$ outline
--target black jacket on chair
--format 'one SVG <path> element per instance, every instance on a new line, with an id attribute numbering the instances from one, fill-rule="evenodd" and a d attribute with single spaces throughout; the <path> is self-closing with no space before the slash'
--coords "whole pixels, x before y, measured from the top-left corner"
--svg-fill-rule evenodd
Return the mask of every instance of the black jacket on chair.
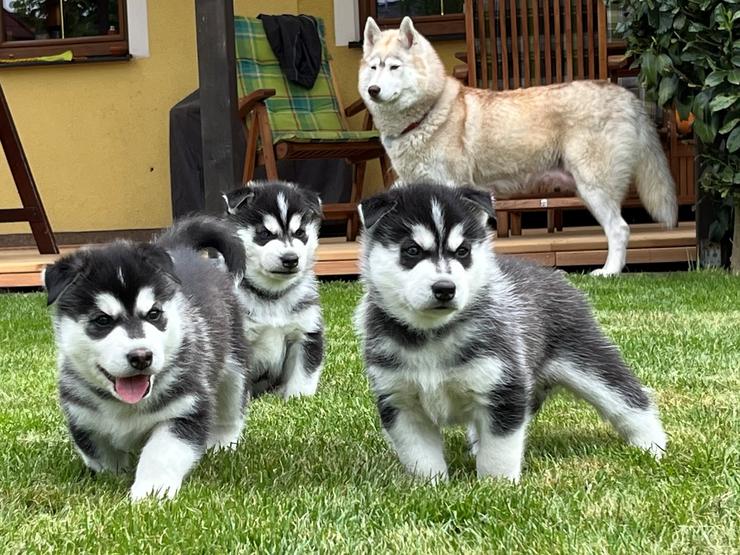
<path id="1" fill-rule="evenodd" d="M 262 21 L 267 38 L 285 76 L 292 82 L 309 89 L 313 87 L 321 65 L 321 53 L 322 49 L 316 21 L 313 17 L 305 15 L 281 15 L 277 16 L 261 14 L 257 17 Z"/>

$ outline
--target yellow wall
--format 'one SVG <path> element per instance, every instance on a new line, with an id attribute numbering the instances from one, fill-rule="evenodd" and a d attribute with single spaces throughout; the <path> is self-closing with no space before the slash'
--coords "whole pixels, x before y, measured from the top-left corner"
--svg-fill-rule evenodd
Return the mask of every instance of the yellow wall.
<path id="1" fill-rule="evenodd" d="M 57 67 L 1 68 L 0 78 L 54 231 L 75 231 L 153 228 L 167 226 L 171 221 L 168 143 L 168 114 L 171 106 L 197 87 L 197 68 L 194 3 L 180 0 L 148 0 L 150 57 L 126 62 Z M 325 19 L 329 46 L 333 56 L 342 99 L 347 103 L 357 99 L 356 76 L 361 50 L 334 46 L 333 0 L 271 0 L 268 5 L 270 13 L 308 13 Z M 20 207 L 4 158 L 0 156 L 0 208 Z M 235 13 L 252 16 L 267 9 L 265 3 L 246 0 L 235 0 Z M 450 68 L 454 64 L 453 53 L 463 48 L 461 43 L 436 43 L 441 55 Z M 381 180 L 377 163 L 370 164 L 365 191 L 376 190 Z M 1 224 L 0 233 L 28 232 L 25 224 Z M 360 125 L 362 119 L 358 115 L 352 125 Z"/>

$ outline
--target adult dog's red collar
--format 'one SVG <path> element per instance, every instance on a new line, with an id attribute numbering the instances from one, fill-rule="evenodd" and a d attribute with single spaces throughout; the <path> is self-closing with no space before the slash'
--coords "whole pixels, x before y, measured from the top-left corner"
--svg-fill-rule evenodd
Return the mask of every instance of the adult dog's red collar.
<path id="1" fill-rule="evenodd" d="M 404 135 L 416 128 L 420 126 L 431 111 L 431 109 L 423 115 L 420 119 L 408 125 L 399 135 L 399 137 Z"/>

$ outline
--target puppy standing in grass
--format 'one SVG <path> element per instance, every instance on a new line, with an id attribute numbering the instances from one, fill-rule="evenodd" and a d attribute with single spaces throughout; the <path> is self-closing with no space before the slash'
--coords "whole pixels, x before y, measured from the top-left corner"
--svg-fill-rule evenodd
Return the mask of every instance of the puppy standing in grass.
<path id="1" fill-rule="evenodd" d="M 252 391 L 255 397 L 267 392 L 274 392 L 286 399 L 295 396 L 313 395 L 316 391 L 323 364 L 323 325 L 317 282 L 313 269 L 321 219 L 321 203 L 316 194 L 285 182 L 250 182 L 245 187 L 224 195 L 229 220 L 235 227 L 245 250 L 246 262 L 239 290 L 246 310 L 243 323 L 247 341 L 252 346 L 253 355 L 249 371 Z"/>
<path id="2" fill-rule="evenodd" d="M 150 495 L 174 498 L 184 478 L 208 448 L 230 448 L 239 440 L 248 396 L 246 369 L 249 351 L 243 340 L 240 302 L 232 276 L 198 254 L 185 236 L 197 236 L 202 244 L 219 249 L 231 271 L 240 272 L 244 267 L 243 252 L 237 236 L 224 224 L 208 218 L 196 218 L 179 223 L 154 244 L 118 242 L 107 245 L 84 248 L 60 259 L 45 270 L 44 279 L 49 304 L 54 306 L 53 321 L 58 352 L 59 398 L 75 447 L 85 464 L 94 471 L 125 471 L 133 466 L 132 456 L 140 451 L 131 497 L 134 501 Z"/>
<path id="3" fill-rule="evenodd" d="M 428 185 L 406 185 L 361 202 L 360 211 L 363 222 L 361 269 L 364 294 L 355 316 L 370 384 L 376 398 L 382 426 L 403 465 L 416 476 L 437 480 L 448 478 L 440 428 L 447 425 L 467 425 L 479 477 L 504 477 L 516 482 L 520 478 L 527 426 L 552 389 L 561 386 L 590 402 L 629 443 L 660 457 L 666 448 L 666 439 L 653 401 L 596 323 L 586 299 L 558 273 L 530 262 L 494 255 L 487 224 L 493 215 L 489 194 L 471 189 Z"/>

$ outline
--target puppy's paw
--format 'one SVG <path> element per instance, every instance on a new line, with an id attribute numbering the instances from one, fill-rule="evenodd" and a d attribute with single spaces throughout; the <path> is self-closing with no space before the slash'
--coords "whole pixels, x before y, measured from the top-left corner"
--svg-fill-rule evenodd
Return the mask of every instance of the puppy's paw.
<path id="1" fill-rule="evenodd" d="M 130 491 L 130 497 L 133 502 L 138 502 L 150 497 L 156 499 L 174 499 L 178 492 L 182 482 L 163 478 L 161 479 L 137 479 L 134 483 Z"/>

